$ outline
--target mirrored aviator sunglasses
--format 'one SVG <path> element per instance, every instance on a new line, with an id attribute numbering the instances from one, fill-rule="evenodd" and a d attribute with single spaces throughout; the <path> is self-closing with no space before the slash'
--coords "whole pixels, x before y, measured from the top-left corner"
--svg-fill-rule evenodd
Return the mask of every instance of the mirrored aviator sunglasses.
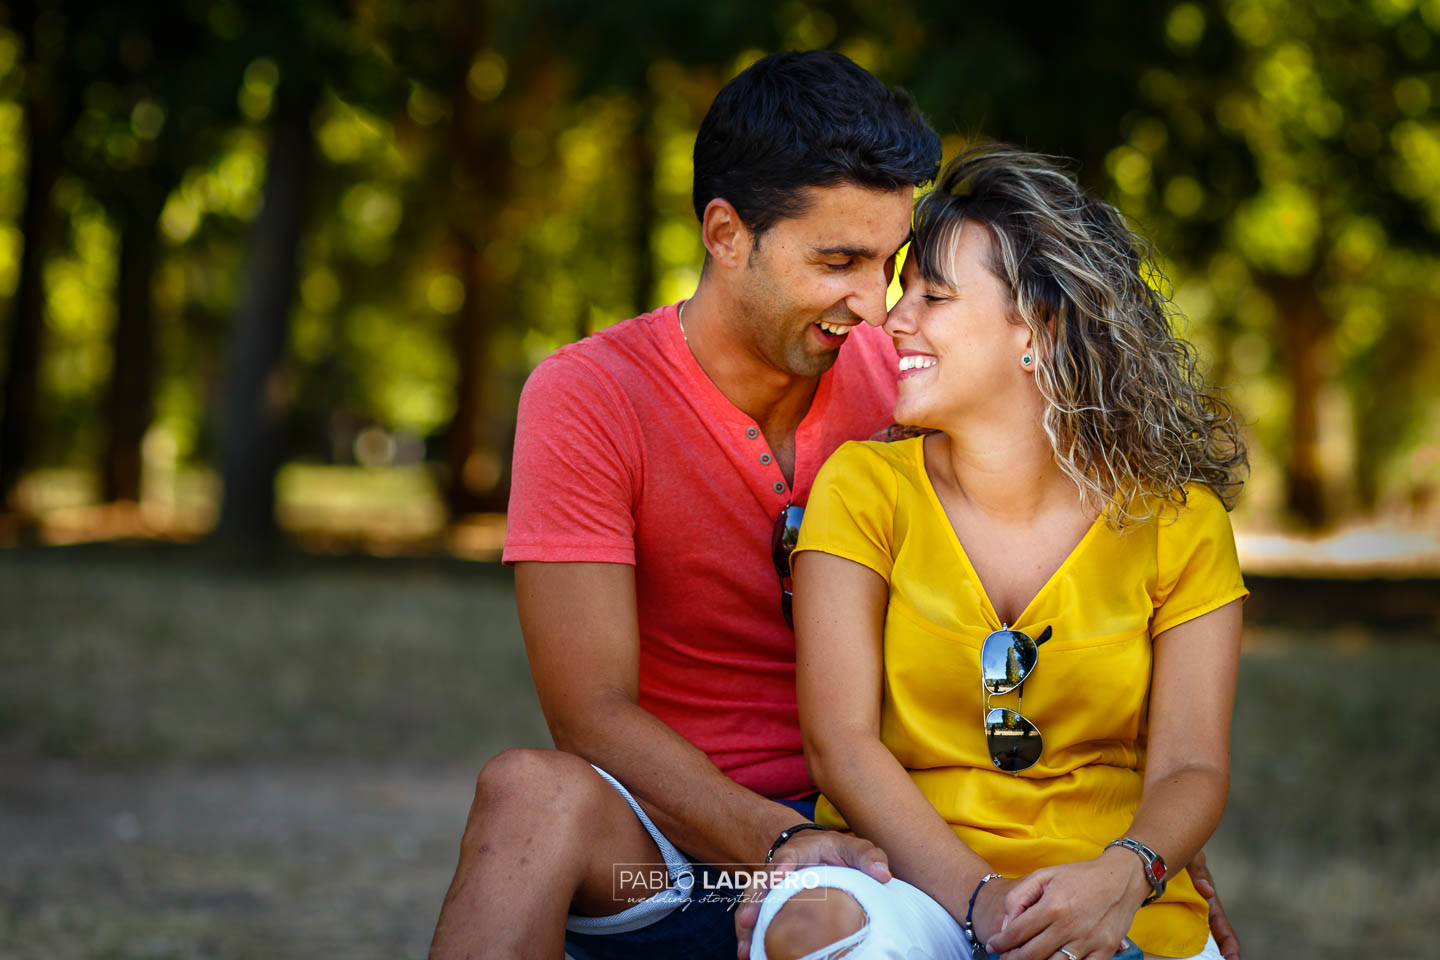
<path id="1" fill-rule="evenodd" d="M 771 542 L 772 560 L 776 573 L 780 580 L 781 594 L 781 609 L 787 623 L 793 628 L 793 592 L 790 559 L 797 542 L 804 513 L 804 506 L 786 505 L 779 514 L 772 529 Z"/>
<path id="2" fill-rule="evenodd" d="M 1042 753 L 1043 739 L 1037 726 L 1016 709 L 989 707 L 990 698 L 1019 689 L 1023 707 L 1023 683 L 1037 667 L 1039 646 L 1051 638 L 1052 630 L 1048 625 L 1036 640 L 1026 633 L 1005 627 L 986 636 L 980 651 L 985 735 L 992 762 L 996 768 L 1004 772 L 1017 773 L 1034 765 Z"/>

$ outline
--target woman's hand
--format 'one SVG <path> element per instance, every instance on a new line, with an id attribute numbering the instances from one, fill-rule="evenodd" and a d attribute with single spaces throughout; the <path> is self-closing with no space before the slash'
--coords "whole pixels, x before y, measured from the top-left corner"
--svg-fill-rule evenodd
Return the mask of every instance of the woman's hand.
<path id="1" fill-rule="evenodd" d="M 991 933 L 985 941 L 988 950 L 1008 960 L 1049 960 L 1054 957 L 1082 960 L 1108 960 L 1117 952 L 1142 902 L 1152 892 L 1136 857 L 1123 849 L 1109 848 L 1093 860 L 1040 869 L 1014 882 L 1005 895 L 999 932 Z"/>

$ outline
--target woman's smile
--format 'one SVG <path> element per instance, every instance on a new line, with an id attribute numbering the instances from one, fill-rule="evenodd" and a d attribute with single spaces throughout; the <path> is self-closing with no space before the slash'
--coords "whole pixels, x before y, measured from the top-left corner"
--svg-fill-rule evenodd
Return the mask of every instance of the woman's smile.
<path id="1" fill-rule="evenodd" d="M 899 378 L 903 380 L 919 375 L 938 365 L 938 358 L 933 355 L 919 351 L 906 349 L 897 350 L 899 355 L 898 370 Z"/>

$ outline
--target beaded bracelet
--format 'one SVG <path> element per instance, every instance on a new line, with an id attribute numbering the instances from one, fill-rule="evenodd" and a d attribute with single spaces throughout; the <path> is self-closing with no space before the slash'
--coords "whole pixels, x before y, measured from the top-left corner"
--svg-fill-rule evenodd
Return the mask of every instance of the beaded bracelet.
<path id="1" fill-rule="evenodd" d="M 1002 878 L 1003 874 L 993 873 L 988 873 L 979 881 L 970 898 L 964 923 L 964 928 L 967 939 L 971 946 L 972 960 L 988 960 L 988 953 L 975 935 L 973 928 L 973 910 L 980 891 L 986 883 L 994 879 Z"/>

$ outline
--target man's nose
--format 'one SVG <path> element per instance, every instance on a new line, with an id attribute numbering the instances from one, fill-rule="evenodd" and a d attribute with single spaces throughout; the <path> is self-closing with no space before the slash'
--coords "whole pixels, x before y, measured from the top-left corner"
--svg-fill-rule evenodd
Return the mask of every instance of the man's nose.
<path id="1" fill-rule="evenodd" d="M 878 267 L 873 271 L 868 272 L 848 299 L 848 305 L 851 311 L 869 325 L 876 327 L 882 326 L 886 321 L 886 295 L 890 281 L 883 267 Z"/>

